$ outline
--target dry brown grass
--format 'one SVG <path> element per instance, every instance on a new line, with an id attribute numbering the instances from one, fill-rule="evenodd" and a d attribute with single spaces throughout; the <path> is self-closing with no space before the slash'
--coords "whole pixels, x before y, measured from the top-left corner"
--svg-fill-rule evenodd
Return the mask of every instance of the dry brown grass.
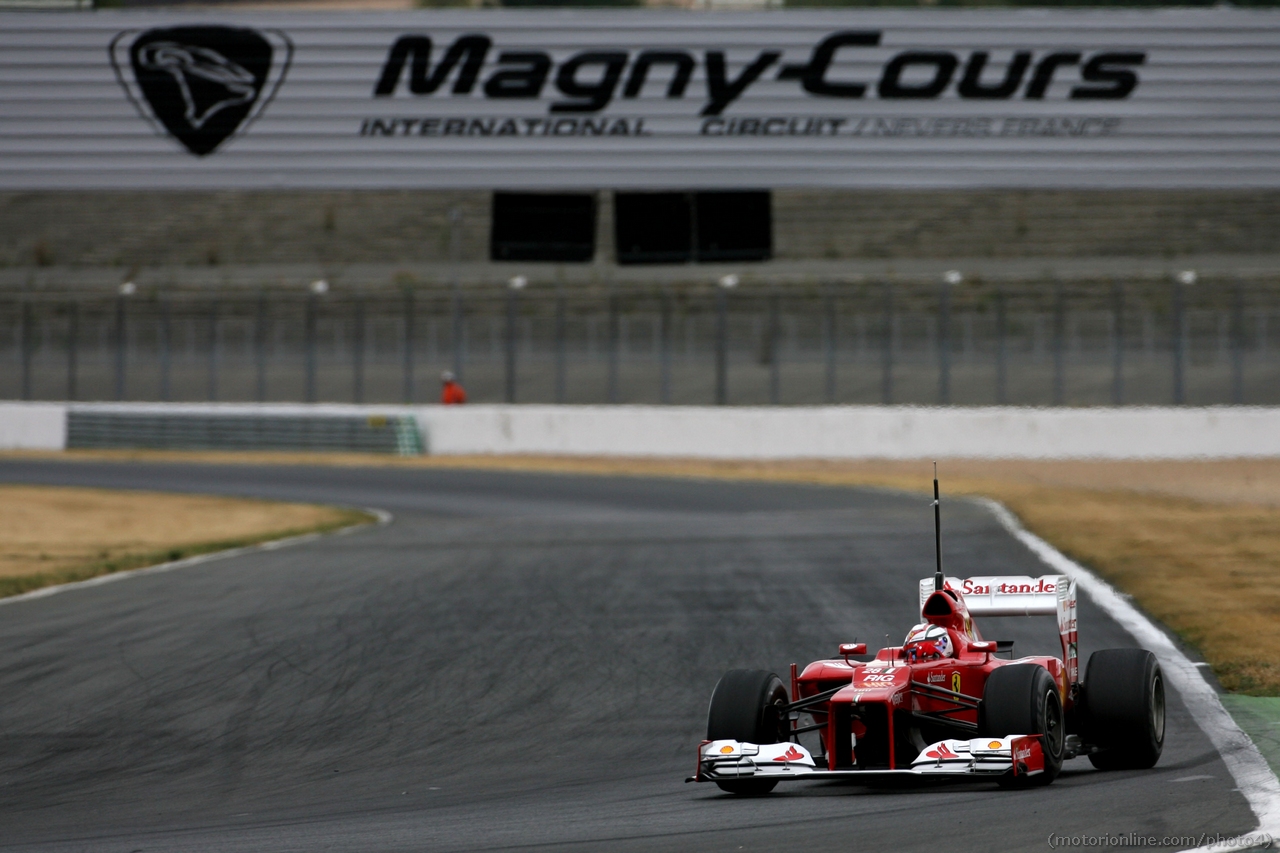
<path id="1" fill-rule="evenodd" d="M 751 461 L 723 460 L 481 455 L 463 456 L 396 456 L 387 454 L 255 451 L 74 450 L 70 451 L 0 451 L 0 458 L 29 459 L 210 463 L 215 464 L 261 464 L 519 470 L 576 473 L 721 478 L 840 484 L 881 484 L 895 488 L 918 481 L 927 463 L 919 460 L 833 460 Z M 1248 503 L 1280 507 L 1280 458 L 1250 459 L 1125 461 L 1093 460 L 1048 461 L 1034 460 L 942 460 L 949 482 L 961 478 L 1047 486 L 1130 491 L 1186 497 L 1200 501 Z"/>
<path id="2" fill-rule="evenodd" d="M 1022 518 L 1026 526 L 1070 555 L 1092 567 L 1203 654 L 1226 690 L 1256 695 L 1280 695 L 1280 641 L 1275 630 L 1280 611 L 1280 511 L 1273 507 L 1198 502 L 1182 498 L 1080 490 L 1033 489 L 989 489 L 985 492 L 1001 500 Z"/>
<path id="3" fill-rule="evenodd" d="M 1007 505 L 1029 528 L 1133 596 L 1139 605 L 1201 651 L 1226 689 L 1256 695 L 1280 695 L 1280 635 L 1273 629 L 1280 614 L 1280 459 L 1190 461 L 1003 461 L 941 460 L 940 471 L 945 494 L 987 495 Z M 354 454 L 212 453 L 109 451 L 80 451 L 55 455 L 62 459 L 127 459 L 292 464 L 383 465 L 437 468 L 480 468 L 589 474 L 664 476 L 870 486 L 925 492 L 931 487 L 931 467 L 926 461 L 791 461 L 773 462 L 545 457 L 397 457 Z"/>
<path id="4" fill-rule="evenodd" d="M 307 532 L 324 531 L 368 520 L 364 513 L 330 507 L 243 499 L 67 487 L 0 485 L 0 595 L 11 595 L 50 585 Z"/>

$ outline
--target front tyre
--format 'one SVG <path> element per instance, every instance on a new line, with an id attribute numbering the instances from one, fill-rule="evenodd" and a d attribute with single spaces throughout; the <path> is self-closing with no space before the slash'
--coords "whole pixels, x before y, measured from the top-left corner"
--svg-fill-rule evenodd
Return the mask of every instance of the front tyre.
<path id="1" fill-rule="evenodd" d="M 1089 658 L 1084 689 L 1084 720 L 1087 740 L 1101 751 L 1089 754 L 1090 762 L 1099 770 L 1146 769 L 1156 765 L 1162 753 L 1165 729 L 1165 695 L 1162 671 L 1153 653 L 1143 649 L 1124 648 L 1097 651 Z"/>
<path id="2" fill-rule="evenodd" d="M 707 740 L 733 740 L 758 744 L 780 743 L 788 739 L 787 714 L 782 710 L 788 701 L 787 691 L 776 673 L 760 670 L 731 670 L 720 679 L 713 692 L 708 713 Z M 776 780 L 742 779 L 715 783 L 724 791 L 736 794 L 753 795 L 767 794 L 777 785 Z"/>
<path id="3" fill-rule="evenodd" d="M 1041 735 L 1040 742 L 1044 758 L 1044 771 L 1033 776 L 1008 774 L 997 779 L 1002 787 L 1048 786 L 1056 777 L 1062 768 L 1065 740 L 1065 723 L 1062 702 L 1056 682 L 1044 667 L 1033 664 L 1015 664 L 994 669 L 987 680 L 979 714 L 983 736 L 1004 737 L 1012 735 Z"/>

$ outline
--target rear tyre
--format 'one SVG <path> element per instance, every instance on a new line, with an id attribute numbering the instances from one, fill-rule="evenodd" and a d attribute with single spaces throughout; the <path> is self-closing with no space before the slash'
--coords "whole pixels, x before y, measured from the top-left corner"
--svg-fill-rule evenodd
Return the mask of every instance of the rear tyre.
<path id="1" fill-rule="evenodd" d="M 1060 694 L 1054 679 L 1045 668 L 1034 664 L 1017 664 L 996 668 L 987 679 L 979 714 L 980 726 L 984 736 L 1001 737 L 1012 735 L 1041 735 L 1040 741 L 1044 758 L 1044 772 L 1031 776 L 1010 773 L 997 780 L 1002 787 L 1048 786 L 1056 777 L 1062 768 L 1065 739 L 1065 722 Z"/>
<path id="2" fill-rule="evenodd" d="M 1091 764 L 1101 770 L 1146 769 L 1156 765 L 1162 753 L 1165 728 L 1165 695 L 1162 671 L 1154 655 L 1145 649 L 1128 648 L 1103 650 L 1092 654 L 1087 665 L 1084 693 L 1084 723 L 1086 739 L 1102 751 L 1089 754 Z"/>
<path id="3" fill-rule="evenodd" d="M 776 673 L 760 670 L 731 670 L 722 677 L 713 692 L 708 713 L 707 740 L 729 739 L 757 744 L 780 743 L 788 739 L 787 715 L 781 711 L 788 701 L 787 691 Z M 723 790 L 734 794 L 760 795 L 769 793 L 777 784 L 776 780 L 742 779 L 715 783 Z"/>

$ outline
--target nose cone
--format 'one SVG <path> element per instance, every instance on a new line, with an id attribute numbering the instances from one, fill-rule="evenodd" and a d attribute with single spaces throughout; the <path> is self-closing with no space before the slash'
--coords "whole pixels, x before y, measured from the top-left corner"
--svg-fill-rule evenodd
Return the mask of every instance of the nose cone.
<path id="1" fill-rule="evenodd" d="M 892 704 L 895 696 L 903 693 L 908 687 L 911 677 L 911 668 L 906 666 L 882 667 L 869 667 L 861 668 L 855 672 L 851 684 L 833 697 L 832 702 L 886 702 Z"/>

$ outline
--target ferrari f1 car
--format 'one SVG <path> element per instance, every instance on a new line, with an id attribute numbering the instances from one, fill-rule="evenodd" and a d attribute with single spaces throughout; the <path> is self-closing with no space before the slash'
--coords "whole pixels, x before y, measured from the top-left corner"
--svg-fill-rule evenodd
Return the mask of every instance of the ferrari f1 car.
<path id="1" fill-rule="evenodd" d="M 782 780 L 868 780 L 899 777 L 988 778 L 1005 787 L 1049 785 L 1067 759 L 1085 755 L 1099 770 L 1150 768 L 1163 751 L 1165 700 L 1161 668 L 1151 652 L 1131 647 L 1093 652 L 1083 682 L 1078 677 L 1075 581 L 1067 576 L 944 578 L 940 558 L 936 575 L 920 582 L 921 623 L 911 630 L 902 646 L 881 648 L 870 661 L 852 659 L 866 654 L 865 643 L 840 644 L 837 658 L 812 662 L 800 672 L 791 664 L 790 690 L 772 671 L 735 669 L 722 676 L 710 701 L 706 739 L 699 745 L 697 773 L 687 781 L 710 782 L 733 794 L 767 794 Z M 1034 656 L 1012 659 L 1012 643 L 984 640 L 973 616 L 1056 615 L 1063 656 Z M 816 750 L 800 743 L 805 733 L 816 733 Z"/>

